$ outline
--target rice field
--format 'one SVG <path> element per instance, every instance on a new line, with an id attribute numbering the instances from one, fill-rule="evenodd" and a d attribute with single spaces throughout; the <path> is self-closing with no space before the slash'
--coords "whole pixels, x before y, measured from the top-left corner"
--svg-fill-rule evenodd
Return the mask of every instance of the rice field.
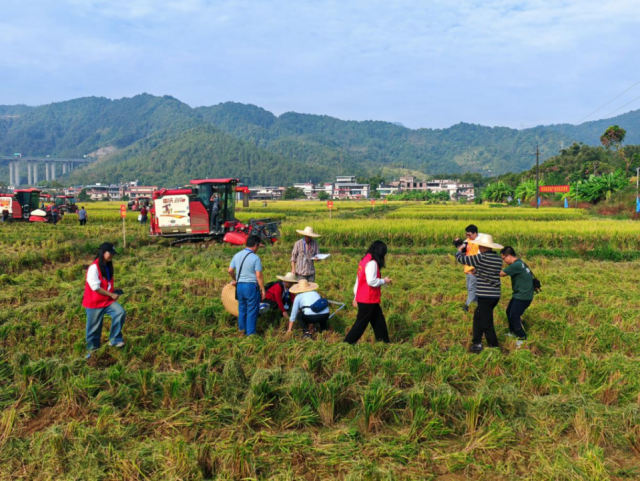
<path id="1" fill-rule="evenodd" d="M 316 266 L 320 293 L 349 305 L 357 262 L 371 240 L 383 239 L 390 247 L 385 274 L 397 281 L 382 294 L 392 344 L 375 344 L 370 330 L 355 347 L 341 342 L 356 313 L 350 306 L 332 320 L 331 330 L 312 341 L 286 335 L 284 322 L 273 316 L 259 320 L 259 336 L 239 337 L 234 319 L 223 310 L 219 295 L 228 278 L 225 270 L 237 248 L 217 244 L 170 247 L 166 241 L 150 239 L 133 212 L 126 218 L 127 248 L 123 249 L 119 203 L 88 203 L 89 223 L 82 229 L 72 214 L 57 225 L 0 224 L 0 478 L 4 479 L 533 479 L 636 479 L 640 478 L 640 267 L 637 222 L 596 218 L 581 210 L 389 203 L 337 202 L 330 220 L 325 202 L 269 202 L 266 208 L 257 202 L 237 213 L 240 219 L 272 217 L 282 220 L 282 242 L 260 251 L 267 281 L 287 271 L 295 230 L 311 224 L 321 234 L 320 247 L 332 257 Z M 502 350 L 468 354 L 472 315 L 461 310 L 466 293 L 462 268 L 454 263 L 451 242 L 470 222 L 522 254 L 544 285 L 524 317 L 530 338 L 520 349 L 508 336 L 505 308 L 510 296 L 510 281 L 504 281 L 502 299 L 496 310 L 496 325 Z M 99 243 L 112 240 L 121 252 L 116 259 L 116 286 L 126 291 L 121 301 L 127 312 L 124 350 L 102 347 L 88 363 L 84 358 L 85 314 L 81 304 L 85 272 Z"/>

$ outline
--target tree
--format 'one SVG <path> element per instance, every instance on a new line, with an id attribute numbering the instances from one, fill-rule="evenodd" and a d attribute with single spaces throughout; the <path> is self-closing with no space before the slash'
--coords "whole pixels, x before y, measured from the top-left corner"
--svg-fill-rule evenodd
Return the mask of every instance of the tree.
<path id="1" fill-rule="evenodd" d="M 292 200 L 302 198 L 306 197 L 305 196 L 303 189 L 291 186 L 286 188 L 283 194 L 283 198 L 286 200 Z"/>
<path id="2" fill-rule="evenodd" d="M 509 196 L 513 194 L 513 190 L 505 183 L 501 181 L 497 181 L 489 184 L 486 186 L 482 193 L 483 200 L 488 200 L 494 202 L 504 202 Z"/>
<path id="3" fill-rule="evenodd" d="M 330 197 L 328 193 L 324 191 L 322 191 L 318 193 L 318 199 L 321 200 L 328 200 Z"/>
<path id="4" fill-rule="evenodd" d="M 517 186 L 515 190 L 514 197 L 521 200 L 523 202 L 527 202 L 536 199 L 536 183 L 535 179 L 531 179 L 522 182 Z M 542 180 L 539 184 L 541 186 L 545 184 Z"/>
<path id="5" fill-rule="evenodd" d="M 626 135 L 626 130 L 616 125 L 608 127 L 600 138 L 601 144 L 608 149 L 614 148 L 616 152 L 625 162 L 625 175 L 628 176 L 631 159 L 624 155 L 624 149 L 622 149 L 622 143 Z"/>
<path id="6" fill-rule="evenodd" d="M 90 200 L 90 196 L 87 193 L 87 189 L 85 188 L 83 188 L 80 192 L 78 196 L 78 200 L 82 202 L 85 202 Z"/>

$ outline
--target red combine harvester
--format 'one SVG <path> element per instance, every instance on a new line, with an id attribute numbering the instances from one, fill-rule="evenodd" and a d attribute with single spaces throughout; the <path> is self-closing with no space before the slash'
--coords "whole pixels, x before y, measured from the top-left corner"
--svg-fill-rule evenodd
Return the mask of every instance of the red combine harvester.
<path id="1" fill-rule="evenodd" d="M 138 197 L 134 200 L 129 201 L 127 205 L 128 209 L 134 211 L 140 211 L 144 207 L 149 209 L 151 205 L 151 197 L 142 196 Z"/>
<path id="2" fill-rule="evenodd" d="M 78 209 L 76 205 L 75 198 L 74 196 L 66 195 L 61 196 L 57 196 L 55 199 L 55 204 L 58 208 L 61 214 L 68 213 L 77 213 Z"/>
<path id="3" fill-rule="evenodd" d="M 47 222 L 48 220 L 45 211 L 41 210 L 39 205 L 40 199 L 40 190 L 36 189 L 15 189 L 12 194 L 0 194 L 0 213 L 6 209 L 9 213 L 9 219 L 14 221 Z"/>
<path id="4" fill-rule="evenodd" d="M 238 179 L 201 179 L 191 181 L 195 188 L 169 189 L 161 189 L 153 193 L 153 202 L 151 210 L 150 235 L 174 239 L 172 245 L 184 242 L 216 240 L 236 245 L 244 245 L 249 235 L 259 235 L 265 243 L 275 243 L 279 235 L 279 221 L 273 222 L 269 219 L 251 219 L 247 225 L 235 219 L 235 207 Z"/>

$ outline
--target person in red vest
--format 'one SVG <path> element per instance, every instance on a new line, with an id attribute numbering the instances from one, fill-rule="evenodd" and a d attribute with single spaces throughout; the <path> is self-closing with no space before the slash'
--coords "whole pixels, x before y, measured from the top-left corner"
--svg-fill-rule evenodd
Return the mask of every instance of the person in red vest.
<path id="1" fill-rule="evenodd" d="M 354 288 L 354 297 L 353 306 L 358 308 L 357 318 L 354 324 L 347 334 L 344 341 L 350 344 L 355 344 L 362 336 L 368 324 L 371 324 L 377 341 L 390 342 L 385 318 L 380 306 L 381 294 L 381 287 L 385 284 L 389 285 L 393 282 L 390 277 L 381 278 L 381 269 L 385 267 L 385 257 L 387 253 L 387 247 L 385 243 L 379 240 L 372 243 L 366 254 L 359 263 L 356 282 Z"/>
<path id="2" fill-rule="evenodd" d="M 264 302 L 268 304 L 270 310 L 278 308 L 285 319 L 289 319 L 289 314 L 288 312 L 291 308 L 295 299 L 295 294 L 290 293 L 290 289 L 294 284 L 298 282 L 297 277 L 292 272 L 288 272 L 285 276 L 276 276 L 279 281 L 271 282 L 265 286 L 265 291 L 266 293 Z"/>
<path id="3" fill-rule="evenodd" d="M 105 315 L 109 315 L 111 319 L 111 326 L 109 340 L 111 346 L 121 348 L 125 346 L 122 335 L 122 330 L 125 320 L 125 309 L 117 302 L 119 295 L 114 288 L 114 271 L 112 260 L 116 253 L 113 243 L 103 243 L 99 248 L 98 256 L 89 267 L 86 275 L 85 290 L 82 304 L 87 313 L 86 334 L 87 348 L 89 352 L 86 357 L 90 358 L 90 352 L 100 347 L 103 320 Z"/>

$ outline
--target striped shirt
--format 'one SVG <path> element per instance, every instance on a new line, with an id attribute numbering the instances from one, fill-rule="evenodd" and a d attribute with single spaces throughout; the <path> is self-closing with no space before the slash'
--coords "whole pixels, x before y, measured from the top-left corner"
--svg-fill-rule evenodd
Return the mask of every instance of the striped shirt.
<path id="1" fill-rule="evenodd" d="M 313 259 L 319 252 L 318 242 L 313 238 L 309 244 L 304 238 L 297 241 L 294 245 L 291 258 L 291 262 L 295 262 L 295 274 L 305 276 L 309 276 L 315 274 L 315 267 Z"/>
<path id="2" fill-rule="evenodd" d="M 501 287 L 500 274 L 503 262 L 500 256 L 495 251 L 487 251 L 489 252 L 480 253 L 470 256 L 466 256 L 460 252 L 456 252 L 456 260 L 463 265 L 474 266 L 477 279 L 477 296 L 482 297 L 499 298 L 501 295 Z"/>

